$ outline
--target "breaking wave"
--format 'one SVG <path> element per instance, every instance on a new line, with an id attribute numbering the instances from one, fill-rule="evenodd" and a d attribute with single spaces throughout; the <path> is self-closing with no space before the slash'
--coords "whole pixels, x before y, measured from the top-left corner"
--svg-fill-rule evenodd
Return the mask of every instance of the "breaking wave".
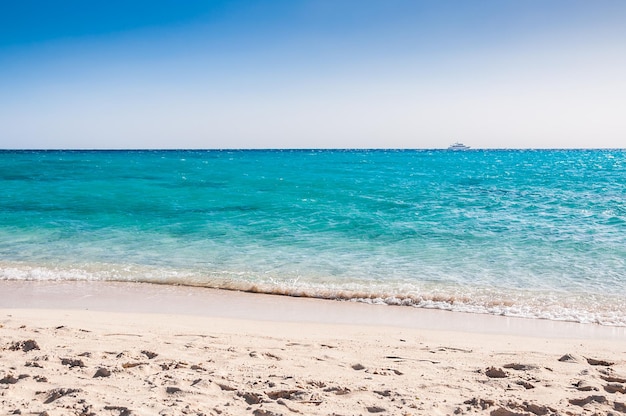
<path id="1" fill-rule="evenodd" d="M 618 296 L 583 293 L 579 294 L 522 290 L 512 292 L 503 288 L 485 288 L 448 285 L 437 285 L 421 289 L 407 284 L 403 290 L 385 290 L 385 284 L 373 282 L 347 282 L 348 289 L 335 284 L 330 287 L 310 281 L 305 283 L 300 279 L 280 283 L 273 279 L 256 281 L 242 273 L 207 274 L 196 271 L 189 271 L 133 265 L 94 264 L 78 266 L 59 266 L 33 265 L 22 263 L 0 263 L 0 280 L 25 281 L 88 281 L 129 282 L 184 286 L 286 296 L 366 303 L 376 305 L 400 306 L 517 317 L 626 327 L 626 303 Z"/>

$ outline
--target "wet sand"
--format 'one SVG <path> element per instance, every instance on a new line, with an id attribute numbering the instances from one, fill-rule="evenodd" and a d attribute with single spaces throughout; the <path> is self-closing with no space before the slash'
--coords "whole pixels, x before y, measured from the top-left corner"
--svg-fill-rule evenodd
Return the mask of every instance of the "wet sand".
<path id="1" fill-rule="evenodd" d="M 2 414 L 68 415 L 292 415 L 352 415 L 361 414 L 418 415 L 481 414 L 490 415 L 605 415 L 626 413 L 626 328 L 456 313 L 400 307 L 381 306 L 178 287 L 136 284 L 0 282 L 0 408 Z"/>

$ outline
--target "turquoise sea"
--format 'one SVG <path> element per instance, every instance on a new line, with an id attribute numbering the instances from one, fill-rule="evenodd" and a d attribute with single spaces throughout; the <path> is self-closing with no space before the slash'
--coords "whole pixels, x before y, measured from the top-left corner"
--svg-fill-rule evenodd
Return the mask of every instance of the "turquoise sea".
<path id="1" fill-rule="evenodd" d="M 218 150 L 214 151 L 0 151 L 0 280 L 62 280 L 129 281 L 187 285 L 494 314 L 626 326 L 626 150 L 472 150 L 468 151 L 424 150 Z"/>

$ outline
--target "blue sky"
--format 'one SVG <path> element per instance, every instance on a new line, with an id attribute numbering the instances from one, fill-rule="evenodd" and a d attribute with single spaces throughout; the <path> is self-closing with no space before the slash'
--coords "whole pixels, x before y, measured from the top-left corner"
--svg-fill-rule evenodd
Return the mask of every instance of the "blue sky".
<path id="1" fill-rule="evenodd" d="M 217 1 L 21 1 L 0 3 L 0 148 L 442 148 L 457 140 L 477 148 L 626 147 L 626 1 L 457 0 Z"/>

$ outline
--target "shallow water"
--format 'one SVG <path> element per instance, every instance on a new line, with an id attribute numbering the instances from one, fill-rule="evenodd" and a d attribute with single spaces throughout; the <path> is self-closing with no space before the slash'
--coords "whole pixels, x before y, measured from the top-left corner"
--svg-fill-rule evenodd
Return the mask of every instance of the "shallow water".
<path id="1" fill-rule="evenodd" d="M 0 151 L 0 278 L 11 280 L 101 280 L 157 282 L 362 301 L 626 326 L 626 152 L 618 150 L 520 151 L 275 151 Z"/>

